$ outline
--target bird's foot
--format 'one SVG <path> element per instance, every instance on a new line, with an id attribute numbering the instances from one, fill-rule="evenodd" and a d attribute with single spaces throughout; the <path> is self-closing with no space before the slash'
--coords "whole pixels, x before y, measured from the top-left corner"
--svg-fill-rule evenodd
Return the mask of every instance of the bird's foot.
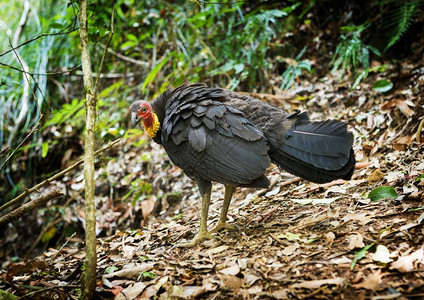
<path id="1" fill-rule="evenodd" d="M 233 225 L 229 224 L 225 222 L 218 222 L 216 226 L 211 231 L 210 229 L 209 234 L 216 233 L 223 229 L 233 230 L 237 228 Z"/>
<path id="2" fill-rule="evenodd" d="M 199 233 L 194 239 L 187 243 L 180 243 L 176 245 L 177 247 L 182 248 L 189 248 L 193 247 L 202 242 L 206 240 L 213 239 L 213 236 L 208 232 L 204 232 L 206 233 Z"/>

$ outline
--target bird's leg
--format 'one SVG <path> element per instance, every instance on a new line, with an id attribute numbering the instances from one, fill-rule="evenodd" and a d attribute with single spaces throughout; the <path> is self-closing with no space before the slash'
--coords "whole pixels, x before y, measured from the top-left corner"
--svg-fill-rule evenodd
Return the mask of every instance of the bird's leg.
<path id="1" fill-rule="evenodd" d="M 200 227 L 199 232 L 195 238 L 191 241 L 187 243 L 183 243 L 176 245 L 179 247 L 192 247 L 205 240 L 213 238 L 207 230 L 207 223 L 208 213 L 210 202 L 212 186 L 210 182 L 201 181 L 197 181 L 202 198 L 202 204 L 200 222 Z"/>
<path id="2" fill-rule="evenodd" d="M 214 229 L 208 232 L 211 233 L 215 233 L 223 229 L 231 229 L 231 230 L 235 228 L 234 226 L 227 223 L 226 224 L 228 210 L 235 188 L 234 186 L 225 185 L 225 191 L 223 205 L 220 217 L 218 222 Z"/>

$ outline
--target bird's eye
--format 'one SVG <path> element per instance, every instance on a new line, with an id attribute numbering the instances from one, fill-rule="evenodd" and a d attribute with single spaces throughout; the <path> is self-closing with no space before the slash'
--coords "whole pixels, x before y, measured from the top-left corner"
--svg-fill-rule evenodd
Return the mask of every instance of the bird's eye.
<path id="1" fill-rule="evenodd" d="M 141 112 L 144 113 L 148 110 L 147 109 L 146 107 L 142 107 Z"/>

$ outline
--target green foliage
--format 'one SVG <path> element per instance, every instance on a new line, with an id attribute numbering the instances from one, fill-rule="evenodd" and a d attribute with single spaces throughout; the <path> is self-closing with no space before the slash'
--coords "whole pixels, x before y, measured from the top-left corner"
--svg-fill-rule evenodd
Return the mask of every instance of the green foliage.
<path id="1" fill-rule="evenodd" d="M 388 65 L 384 64 L 386 65 L 380 65 L 367 69 L 363 69 L 357 76 L 352 86 L 351 90 L 355 89 L 358 84 L 359 84 L 361 80 L 366 78 L 367 77 L 369 73 L 374 72 L 379 72 L 379 73 L 383 72 L 387 69 Z"/>
<path id="2" fill-rule="evenodd" d="M 132 195 L 133 195 L 132 200 L 132 205 L 136 205 L 134 204 L 141 199 L 143 199 L 148 195 L 152 193 L 153 187 L 150 183 L 140 178 L 136 178 L 135 180 L 131 181 L 130 186 L 131 184 L 131 187 L 129 191 L 122 199 L 124 201 L 130 197 Z M 131 176 L 133 175 L 128 175 Z"/>
<path id="3" fill-rule="evenodd" d="M 168 61 L 170 58 L 170 56 L 166 57 L 161 61 L 161 62 L 157 64 L 147 76 L 142 85 L 142 91 L 145 92 L 146 90 L 147 85 L 153 82 L 155 79 L 158 73 L 164 66 Z"/>
<path id="4" fill-rule="evenodd" d="M 395 199 L 399 196 L 398 195 L 396 191 L 393 187 L 387 186 L 381 186 L 374 189 L 368 194 L 368 198 L 372 200 L 370 201 L 377 201 L 387 199 Z"/>
<path id="5" fill-rule="evenodd" d="M 8 292 L 0 289 L 0 299 L 7 300 L 14 300 L 19 298 L 19 297 Z"/>
<path id="6" fill-rule="evenodd" d="M 376 243 L 369 244 L 371 245 L 366 246 L 358 251 L 355 252 L 355 256 L 351 264 L 350 269 L 353 270 L 357 262 L 365 256 L 370 248 L 372 248 L 375 244 Z"/>
<path id="7" fill-rule="evenodd" d="M 376 55 L 381 56 L 379 50 L 372 46 L 364 44 L 360 38 L 360 33 L 367 28 L 366 23 L 358 26 L 344 26 L 340 28 L 341 33 L 340 40 L 330 64 L 333 64 L 332 73 L 339 71 L 341 79 L 345 72 L 349 72 L 356 74 L 357 68 L 362 67 L 362 72 L 357 76 L 352 88 L 353 89 L 358 85 L 360 81 L 368 76 L 370 63 L 370 51 Z"/>
<path id="8" fill-rule="evenodd" d="M 0 15 L 2 29 L 0 33 L 0 60 L 1 64 L 0 81 L 0 145 L 7 146 L 11 150 L 15 149 L 28 133 L 37 123 L 41 115 L 46 113 L 48 107 L 53 101 L 48 99 L 62 88 L 63 76 L 53 81 L 55 88 L 51 90 L 46 74 L 75 66 L 75 62 L 69 55 L 64 57 L 64 49 L 70 53 L 68 36 L 54 35 L 48 34 L 58 33 L 60 25 L 64 30 L 67 25 L 72 25 L 75 21 L 72 8 L 64 2 L 53 5 L 47 0 L 29 2 L 30 7 L 23 26 L 19 25 L 21 13 L 25 10 L 26 1 L 2 1 Z M 27 179 L 32 179 L 34 159 L 48 154 L 48 145 L 42 139 L 42 129 L 34 132 L 26 144 L 33 144 L 27 148 L 27 162 L 24 168 L 18 168 L 19 172 L 24 172 L 21 176 Z M 14 159 L 13 157 L 0 172 L 3 178 L 8 178 L 6 187 L 6 182 L 0 181 L 1 191 L 5 188 L 15 191 L 16 184 L 11 165 Z M 44 36 L 12 52 L 9 43 L 16 47 L 24 42 L 34 38 L 42 34 Z M 23 69 L 31 73 L 24 76 L 22 72 L 18 71 Z M 19 52 L 19 59 L 15 56 Z M 23 153 L 19 150 L 16 154 Z M 72 30 L 68 26 L 66 30 Z M 13 197 L 13 192 L 9 195 Z"/>
<path id="9" fill-rule="evenodd" d="M 236 6 L 238 14 L 242 16 L 240 21 L 233 17 L 228 19 L 227 31 L 223 40 L 217 38 L 220 42 L 215 44 L 213 53 L 218 53 L 218 61 L 225 61 L 225 63 L 207 72 L 212 76 L 222 74 L 233 77 L 231 79 L 230 88 L 233 89 L 243 80 L 247 80 L 249 85 L 253 85 L 258 77 L 262 85 L 264 80 L 263 75 L 269 69 L 270 64 L 266 57 L 267 52 L 270 48 L 271 39 L 276 37 L 284 29 L 278 26 L 279 21 L 282 17 L 286 17 L 301 4 L 297 3 L 280 10 L 254 11 L 243 17 L 240 6 Z"/>
<path id="10" fill-rule="evenodd" d="M 116 271 L 117 269 L 118 271 L 118 267 L 117 267 L 113 265 L 112 266 L 108 266 L 105 271 L 105 274 L 110 274 Z"/>
<path id="11" fill-rule="evenodd" d="M 223 87 L 230 83 L 233 89 L 242 82 L 256 87 L 259 79 L 263 84 L 267 70 L 272 66 L 266 58 L 270 49 L 272 40 L 280 35 L 286 29 L 281 24 L 282 18 L 289 16 L 301 3 L 296 2 L 285 8 L 267 10 L 260 7 L 247 13 L 243 10 L 246 4 L 239 2 L 235 3 L 207 4 L 200 6 L 195 3 L 186 2 L 182 5 L 171 4 L 167 1 L 147 1 L 143 2 L 118 0 L 115 6 L 116 12 L 115 35 L 111 42 L 111 48 L 120 49 L 121 53 L 143 64 L 143 81 L 140 87 L 144 93 L 149 94 L 152 89 L 156 95 L 170 85 L 177 85 L 187 81 L 199 81 L 207 77 L 218 80 Z M 106 39 L 101 33 L 102 28 L 109 26 L 110 8 L 106 1 L 100 1 L 104 6 L 96 6 L 91 22 L 93 39 L 100 41 Z M 125 65 L 107 65 L 116 72 Z"/>
<path id="12" fill-rule="evenodd" d="M 414 17 L 422 13 L 420 6 L 422 6 L 424 2 L 423 0 L 406 0 L 404 1 L 392 1 L 398 5 L 396 5 L 390 9 L 383 19 L 383 27 L 388 37 L 388 42 L 384 50 L 385 51 L 397 43 L 407 30 L 414 21 Z"/>
<path id="13" fill-rule="evenodd" d="M 306 49 L 306 47 L 304 47 L 295 59 L 294 63 L 288 66 L 282 75 L 282 83 L 280 88 L 283 89 L 287 89 L 291 86 L 295 79 L 296 78 L 301 75 L 303 70 L 307 71 L 309 74 L 311 71 L 311 64 L 306 60 L 304 60 L 300 61 L 301 56 L 302 56 Z"/>
<path id="14" fill-rule="evenodd" d="M 85 112 L 84 108 L 85 104 L 83 100 L 77 99 L 73 99 L 71 103 L 67 104 L 65 103 L 61 108 L 57 110 L 53 110 L 50 119 L 46 121 L 42 128 L 43 130 L 50 126 L 59 126 L 66 122 L 66 124 L 72 126 L 72 127 L 77 126 L 83 125 L 84 123 Z"/>
<path id="15" fill-rule="evenodd" d="M 364 70 L 368 70 L 370 65 L 369 60 L 370 51 L 376 55 L 381 57 L 381 53 L 376 48 L 369 45 L 365 45 L 360 38 L 360 34 L 367 26 L 363 24 L 359 26 L 344 26 L 340 28 L 341 33 L 340 42 L 338 45 L 331 61 L 333 65 L 332 72 L 340 71 L 340 77 L 346 72 L 351 72 L 355 73 L 358 67 L 361 66 Z"/>
<path id="16" fill-rule="evenodd" d="M 384 79 L 382 80 L 377 81 L 374 83 L 373 90 L 374 90 L 382 93 L 388 91 L 393 88 L 393 84 L 391 81 Z"/>
<path id="17" fill-rule="evenodd" d="M 152 272 L 144 271 L 146 272 L 142 272 L 142 274 L 141 274 L 144 279 L 146 279 L 150 280 L 156 278 L 156 275 Z"/>

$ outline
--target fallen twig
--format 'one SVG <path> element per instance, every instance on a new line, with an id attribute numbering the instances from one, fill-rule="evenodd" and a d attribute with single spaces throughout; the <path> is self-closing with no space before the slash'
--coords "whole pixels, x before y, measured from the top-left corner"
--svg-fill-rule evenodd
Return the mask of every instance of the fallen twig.
<path id="1" fill-rule="evenodd" d="M 420 122 L 417 130 L 414 136 L 416 141 L 416 142 L 420 143 L 421 140 L 420 135 L 421 132 L 424 126 L 424 117 Z"/>
<path id="2" fill-rule="evenodd" d="M 301 179 L 303 178 L 297 177 L 295 178 L 294 178 L 290 180 L 286 181 L 279 185 L 281 187 L 282 187 L 293 184 L 294 183 L 296 183 L 304 179 Z"/>
<path id="3" fill-rule="evenodd" d="M 71 273 L 71 274 L 64 278 L 63 281 L 68 282 L 70 282 L 74 280 L 82 271 L 82 267 L 84 262 L 83 260 L 79 260 L 76 267 L 75 268 Z"/>
<path id="4" fill-rule="evenodd" d="M 59 190 L 54 190 L 50 192 L 25 204 L 16 209 L 1 217 L 0 218 L 0 226 L 1 226 L 5 225 L 14 220 L 19 218 L 29 212 L 39 207 L 44 205 L 49 201 L 53 199 L 63 195 L 63 193 Z"/>
<path id="5" fill-rule="evenodd" d="M 273 208 L 268 210 L 268 211 L 261 215 L 255 218 L 248 223 L 257 222 L 258 222 L 262 221 L 267 218 L 273 213 L 279 209 L 279 207 L 275 207 Z"/>
<path id="6" fill-rule="evenodd" d="M 60 249 L 48 260 L 53 261 L 54 257 L 55 259 L 56 257 L 62 250 L 71 239 L 75 236 L 76 232 L 74 232 L 65 242 L 60 248 Z"/>

